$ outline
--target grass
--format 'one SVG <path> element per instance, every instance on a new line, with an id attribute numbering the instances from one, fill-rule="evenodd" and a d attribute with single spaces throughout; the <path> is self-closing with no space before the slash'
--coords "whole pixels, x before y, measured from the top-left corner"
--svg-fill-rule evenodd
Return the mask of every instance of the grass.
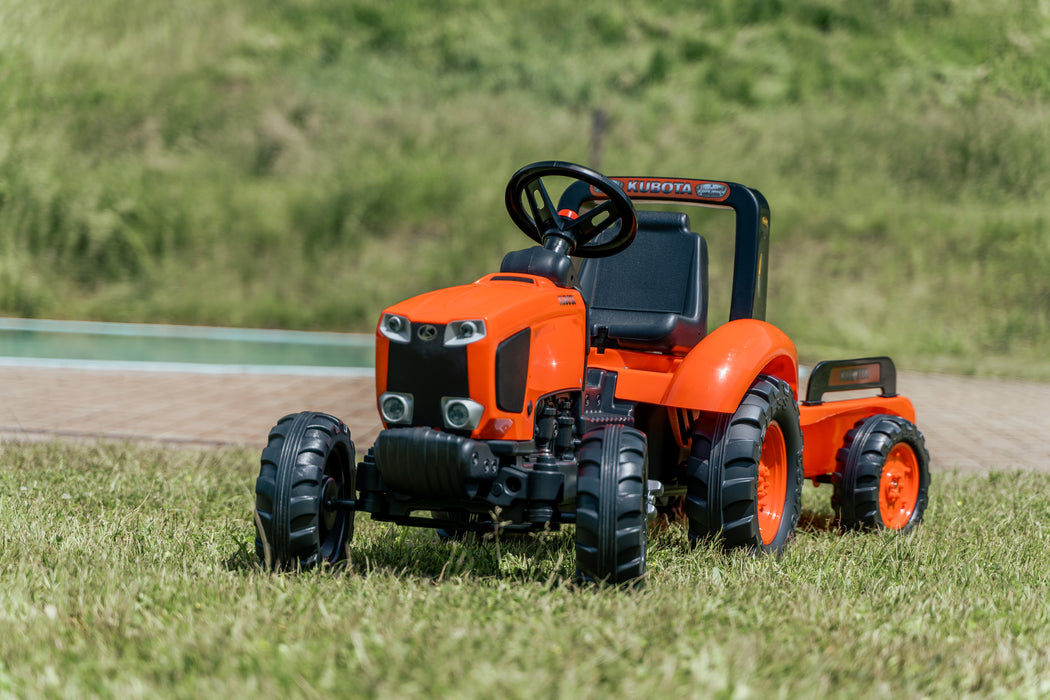
<path id="1" fill-rule="evenodd" d="M 667 695 L 673 697 L 1042 697 L 1050 692 L 1050 572 L 1050 489 L 1042 475 L 1026 472 L 968 475 L 937 471 L 926 521 L 912 536 L 842 535 L 829 526 L 828 488 L 806 487 L 804 527 L 781 559 L 725 555 L 705 546 L 691 553 L 680 526 L 652 532 L 648 586 L 637 592 L 574 586 L 571 530 L 519 540 L 443 545 L 432 532 L 398 528 L 359 517 L 350 566 L 287 576 L 266 574 L 253 561 L 250 513 L 257 455 L 247 450 L 187 450 L 101 442 L 0 444 L 0 697 L 214 697 L 218 696 L 309 697 L 587 697 Z"/>
<path id="2" fill-rule="evenodd" d="M 49 0 L 0 0 L 0 264 L 0 313 L 19 316 L 367 331 L 383 306 L 427 288 L 470 280 L 497 266 L 504 251 L 526 244 L 503 213 L 502 188 L 512 172 L 530 161 L 558 158 L 597 165 L 609 172 L 714 177 L 753 184 L 767 195 L 773 210 L 769 319 L 788 330 L 804 352 L 891 353 L 909 367 L 1050 378 L 1050 226 L 1042 195 L 1050 186 L 1050 137 L 1045 127 L 1050 94 L 1050 49 L 1041 36 L 1047 10 L 1036 3 L 779 1 L 706 3 L 701 9 L 668 2 L 539 2 L 501 7 L 477 0 L 389 3 L 367 0 L 137 2 Z M 598 109 L 608 124 L 599 148 L 591 145 L 591 124 Z"/>

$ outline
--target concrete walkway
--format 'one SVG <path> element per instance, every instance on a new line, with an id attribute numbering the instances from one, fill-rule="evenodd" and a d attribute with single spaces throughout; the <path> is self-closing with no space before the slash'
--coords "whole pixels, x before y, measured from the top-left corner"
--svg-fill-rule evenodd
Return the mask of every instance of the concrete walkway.
<path id="1" fill-rule="evenodd" d="M 238 374 L 199 374 L 170 372 L 104 371 L 0 367 L 0 433 L 7 439 L 105 438 L 167 442 L 190 445 L 263 447 L 270 427 L 284 414 L 305 410 L 321 410 L 340 417 L 350 426 L 359 451 L 372 444 L 379 429 L 371 377 L 334 377 Z M 1050 384 L 899 372 L 897 389 L 915 403 L 919 427 L 926 436 L 933 470 L 986 471 L 1022 468 L 1050 472 Z"/>

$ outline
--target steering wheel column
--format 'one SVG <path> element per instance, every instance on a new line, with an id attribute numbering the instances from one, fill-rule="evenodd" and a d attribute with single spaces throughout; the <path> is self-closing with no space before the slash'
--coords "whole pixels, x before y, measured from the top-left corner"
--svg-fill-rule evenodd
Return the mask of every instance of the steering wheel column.
<path id="1" fill-rule="evenodd" d="M 556 161 L 544 161 L 525 166 L 515 173 L 508 184 L 505 197 L 509 215 L 518 227 L 547 250 L 559 255 L 582 257 L 603 257 L 620 252 L 632 242 L 637 231 L 637 218 L 632 202 L 616 183 L 593 170 L 571 163 Z M 605 202 L 583 213 L 558 212 L 543 182 L 546 177 L 562 177 L 585 183 L 605 197 Z M 601 236 L 609 230 L 609 235 Z"/>

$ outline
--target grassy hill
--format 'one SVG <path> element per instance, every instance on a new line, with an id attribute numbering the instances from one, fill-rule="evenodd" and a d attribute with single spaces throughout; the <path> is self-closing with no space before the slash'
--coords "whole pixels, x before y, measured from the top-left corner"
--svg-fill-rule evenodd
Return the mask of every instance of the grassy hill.
<path id="1" fill-rule="evenodd" d="M 777 0 L 711 2 L 700 8 L 669 2 L 495 4 L 478 0 L 406 2 L 330 0 L 242 1 L 0 0 L 0 315 L 348 330 L 370 330 L 380 306 L 433 286 L 470 280 L 497 265 L 503 252 L 526 243 L 503 213 L 503 186 L 513 170 L 530 161 L 558 158 L 599 166 L 604 172 L 705 177 L 743 182 L 763 190 L 773 210 L 769 319 L 789 331 L 803 355 L 892 353 L 906 366 L 1050 377 L 1050 77 L 1050 17 L 1040 3 Z M 607 123 L 599 145 L 592 143 L 593 118 L 600 109 Z"/>

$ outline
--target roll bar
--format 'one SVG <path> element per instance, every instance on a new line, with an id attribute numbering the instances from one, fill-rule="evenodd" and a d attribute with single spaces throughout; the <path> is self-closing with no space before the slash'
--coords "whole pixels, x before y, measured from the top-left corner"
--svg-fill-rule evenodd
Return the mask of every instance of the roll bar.
<path id="1" fill-rule="evenodd" d="M 748 318 L 765 320 L 767 287 L 765 274 L 768 266 L 770 211 L 767 200 L 758 190 L 737 183 L 691 179 L 647 177 L 608 177 L 623 188 L 632 201 L 642 203 L 680 204 L 734 210 L 736 218 L 734 252 L 734 264 L 730 316 L 730 320 Z M 575 182 L 567 188 L 559 201 L 558 210 L 569 209 L 578 212 L 584 204 L 606 198 L 600 192 L 583 182 Z"/>

